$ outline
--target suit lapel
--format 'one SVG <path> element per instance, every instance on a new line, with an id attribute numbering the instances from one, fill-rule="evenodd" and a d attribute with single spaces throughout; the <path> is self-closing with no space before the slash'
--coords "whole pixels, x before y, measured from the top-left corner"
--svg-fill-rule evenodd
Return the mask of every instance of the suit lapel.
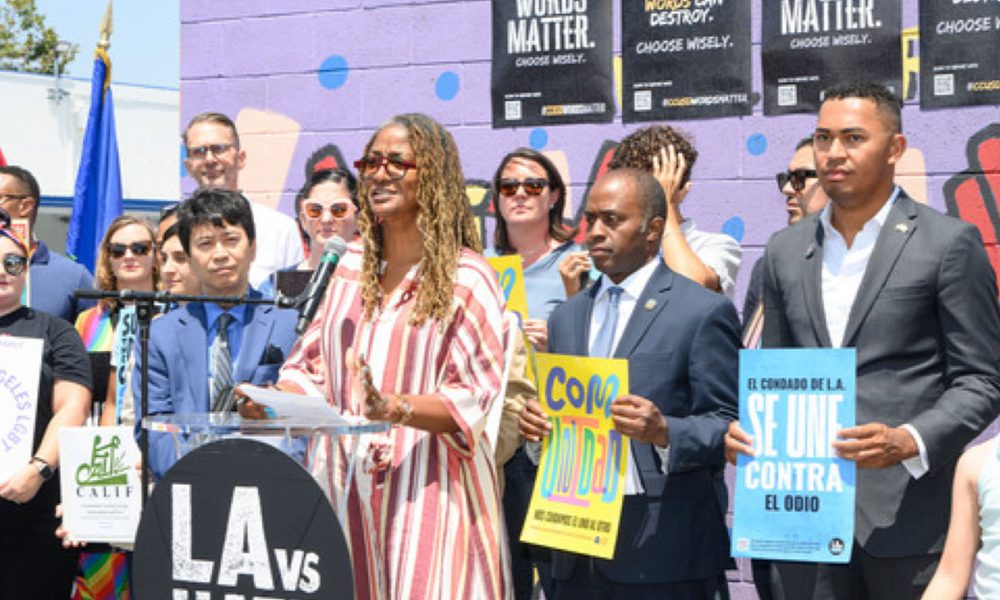
<path id="1" fill-rule="evenodd" d="M 806 309 L 810 319 L 817 342 L 819 347 L 830 347 L 831 345 L 822 298 L 822 266 L 824 231 L 822 223 L 818 215 L 811 218 L 815 219 L 815 227 L 807 238 L 808 243 L 803 256 L 804 261 L 802 283 Z"/>
<path id="2" fill-rule="evenodd" d="M 185 311 L 180 314 L 178 321 L 180 326 L 177 330 L 177 349 L 194 348 L 195 351 L 182 351 L 178 353 L 185 366 L 184 372 L 188 373 L 190 377 L 188 382 L 191 398 L 196 399 L 196 403 L 204 411 L 209 411 L 208 363 L 208 348 L 206 316 L 203 304 L 193 302 L 188 304 Z"/>
<path id="3" fill-rule="evenodd" d="M 886 220 L 880 231 L 861 282 L 857 295 L 852 305 L 846 326 L 842 345 L 846 347 L 853 344 L 853 340 L 897 261 L 902 250 L 917 228 L 916 211 L 913 201 L 901 190 L 889 212 Z"/>
<path id="4" fill-rule="evenodd" d="M 616 358 L 626 358 L 631 355 L 657 316 L 667 304 L 674 277 L 673 273 L 663 265 L 661 261 L 657 266 L 640 296 L 613 355 Z"/>
<path id="5" fill-rule="evenodd" d="M 597 293 L 601 288 L 601 280 L 592 284 L 586 292 L 585 301 L 579 308 L 574 320 L 578 323 L 577 332 L 582 332 L 582 335 L 576 337 L 575 343 L 573 347 L 574 354 L 580 356 L 589 356 L 589 344 L 591 320 L 592 313 Z"/>
<path id="6" fill-rule="evenodd" d="M 239 356 L 234 373 L 234 379 L 235 383 L 252 380 L 253 375 L 264 352 L 274 322 L 272 306 L 251 304 L 246 306 L 243 334 Z"/>

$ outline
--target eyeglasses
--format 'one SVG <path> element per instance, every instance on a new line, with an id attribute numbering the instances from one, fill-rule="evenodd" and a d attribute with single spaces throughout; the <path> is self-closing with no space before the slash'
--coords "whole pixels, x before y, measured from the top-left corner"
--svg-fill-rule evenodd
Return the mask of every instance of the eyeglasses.
<path id="1" fill-rule="evenodd" d="M 328 209 L 333 218 L 338 219 L 342 219 L 346 217 L 349 211 L 350 204 L 344 203 L 338 203 L 329 205 L 325 205 L 317 202 L 305 202 L 302 207 L 307 218 L 312 219 L 318 219 L 322 216 L 324 209 Z"/>
<path id="2" fill-rule="evenodd" d="M 790 183 L 793 190 L 799 192 L 805 188 L 806 180 L 812 178 L 817 178 L 817 171 L 813 169 L 797 169 L 776 174 L 776 179 L 780 192 L 788 182 Z"/>
<path id="3" fill-rule="evenodd" d="M 549 183 L 546 179 L 536 178 L 530 178 L 523 180 L 519 180 L 511 178 L 504 178 L 499 181 L 498 189 L 501 195 L 506 196 L 512 196 L 516 194 L 519 187 L 523 187 L 524 191 L 529 195 L 536 196 L 543 192 Z"/>
<path id="4" fill-rule="evenodd" d="M 398 180 L 404 177 L 409 169 L 417 169 L 417 164 L 394 156 L 368 156 L 355 161 L 354 165 L 359 171 L 362 178 L 369 179 L 374 178 L 384 165 L 386 173 L 390 180 Z"/>
<path id="5" fill-rule="evenodd" d="M 28 261 L 27 257 L 16 254 L 5 254 L 2 259 L 4 271 L 11 276 L 19 276 L 24 270 Z"/>
<path id="6" fill-rule="evenodd" d="M 146 256 L 152 249 L 152 242 L 134 242 L 130 244 L 111 243 L 107 245 L 107 250 L 111 257 L 117 259 L 123 258 L 127 251 L 131 251 L 134 256 Z"/>
<path id="7" fill-rule="evenodd" d="M 195 158 L 200 160 L 205 158 L 210 151 L 214 157 L 218 157 L 230 151 L 234 146 L 234 144 L 225 143 L 223 144 L 211 144 L 188 148 L 187 151 L 189 157 Z"/>
<path id="8" fill-rule="evenodd" d="M 32 197 L 28 194 L 0 194 L 0 204 L 4 204 L 8 202 L 19 201 L 23 200 L 27 198 Z"/>

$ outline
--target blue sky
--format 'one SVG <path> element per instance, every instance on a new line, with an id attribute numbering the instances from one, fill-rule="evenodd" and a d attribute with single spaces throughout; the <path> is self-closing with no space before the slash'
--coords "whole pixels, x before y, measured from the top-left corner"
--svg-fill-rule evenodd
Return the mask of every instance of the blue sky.
<path id="1" fill-rule="evenodd" d="M 111 41 L 112 78 L 114 82 L 150 85 L 175 89 L 179 87 L 179 0 L 116 0 L 113 5 L 113 31 Z M 90 79 L 93 67 L 93 55 L 99 36 L 100 23 L 108 0 L 36 0 L 39 11 L 46 19 L 46 25 L 55 29 L 60 38 L 79 45 L 79 50 L 74 61 L 67 66 L 67 76 Z"/>

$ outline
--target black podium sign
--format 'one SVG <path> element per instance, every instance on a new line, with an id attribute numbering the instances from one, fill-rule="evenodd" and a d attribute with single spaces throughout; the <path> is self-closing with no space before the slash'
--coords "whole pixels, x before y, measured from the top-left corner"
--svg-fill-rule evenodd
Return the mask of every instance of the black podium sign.
<path id="1" fill-rule="evenodd" d="M 355 598 L 349 553 L 341 527 L 325 494 L 311 476 L 295 461 L 270 445 L 246 439 L 227 439 L 202 446 L 181 459 L 157 485 L 143 513 L 136 539 L 133 584 L 137 600 L 170 598 L 176 600 L 279 598 L 284 600 L 329 598 L 344 599 Z"/>

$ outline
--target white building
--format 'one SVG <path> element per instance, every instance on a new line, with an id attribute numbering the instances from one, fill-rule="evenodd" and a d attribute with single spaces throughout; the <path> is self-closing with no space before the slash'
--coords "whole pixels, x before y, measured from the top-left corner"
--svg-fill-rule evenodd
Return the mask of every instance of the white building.
<path id="1" fill-rule="evenodd" d="M 89 112 L 91 83 L 89 79 L 63 77 L 57 81 L 54 76 L 0 71 L 0 148 L 8 164 L 27 168 L 38 179 L 42 194 L 41 210 L 36 234 L 54 249 L 61 252 L 64 247 L 76 176 Z M 179 200 L 182 169 L 179 132 L 179 89 L 113 83 L 112 87 L 125 209 L 129 213 L 144 213 L 154 221 L 160 207 Z"/>

